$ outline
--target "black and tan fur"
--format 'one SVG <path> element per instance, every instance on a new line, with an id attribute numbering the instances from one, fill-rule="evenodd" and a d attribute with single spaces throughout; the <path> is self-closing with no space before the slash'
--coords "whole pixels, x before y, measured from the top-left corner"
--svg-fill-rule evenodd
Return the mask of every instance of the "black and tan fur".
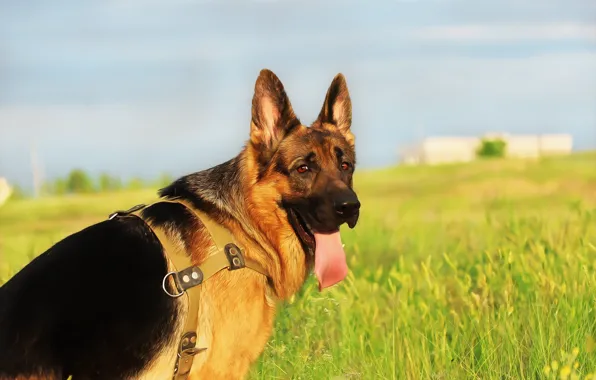
<path id="1" fill-rule="evenodd" d="M 245 256 L 259 262 L 270 273 L 270 280 L 253 270 L 221 271 L 202 284 L 197 347 L 209 348 L 196 356 L 190 379 L 242 379 L 261 353 L 270 335 L 274 320 L 275 304 L 270 295 L 286 299 L 300 290 L 312 265 L 314 248 L 312 231 L 323 232 L 336 230 L 344 223 L 354 226 L 358 218 L 359 201 L 352 189 L 352 177 L 355 165 L 354 137 L 351 132 L 351 102 L 344 77 L 339 73 L 331 83 L 318 118 L 310 127 L 303 126 L 295 114 L 281 82 L 270 70 L 262 70 L 255 84 L 249 142 L 235 158 L 209 169 L 182 177 L 160 191 L 161 198 L 183 198 L 229 229 L 245 249 Z M 133 215 L 100 222 L 67 237 L 36 258 L 0 288 L 0 379 L 65 379 L 71 374 L 74 380 L 97 379 L 169 379 L 172 375 L 176 349 L 186 310 L 185 302 L 167 296 L 161 288 L 162 279 L 169 270 L 161 245 L 145 222 Z M 144 210 L 144 218 L 157 225 L 166 226 L 173 240 L 187 248 L 195 264 L 202 262 L 212 242 L 200 220 L 181 204 L 157 203 Z"/>

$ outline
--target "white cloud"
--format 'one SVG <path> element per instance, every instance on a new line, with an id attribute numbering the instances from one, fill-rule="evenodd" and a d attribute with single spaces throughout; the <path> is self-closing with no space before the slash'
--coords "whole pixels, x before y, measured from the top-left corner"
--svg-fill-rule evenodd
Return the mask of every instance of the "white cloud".
<path id="1" fill-rule="evenodd" d="M 494 102 L 536 102 L 543 104 L 557 104 L 592 101 L 596 100 L 596 52 L 578 52 L 576 53 L 558 53 L 542 54 L 521 58 L 462 57 L 455 56 L 444 57 L 437 61 L 419 58 L 392 60 L 373 60 L 362 63 L 354 67 L 349 76 L 358 81 L 358 86 L 363 88 L 374 85 L 366 81 L 381 80 L 394 86 L 387 86 L 382 83 L 374 84 L 384 91 L 391 91 L 400 98 L 399 103 L 405 102 L 422 109 L 429 103 L 456 103 L 466 107 L 480 98 Z"/>
<path id="2" fill-rule="evenodd" d="M 526 24 L 477 24 L 438 26 L 421 28 L 413 33 L 413 37 L 429 40 L 458 41 L 477 41 L 508 42 L 520 40 L 547 40 L 551 41 L 562 40 L 585 40 L 596 41 L 596 24 L 592 24 L 565 22 L 560 22 L 556 23 Z"/>
<path id="3" fill-rule="evenodd" d="M 203 114 L 196 104 L 178 102 L 174 104 L 154 103 L 139 105 L 102 104 L 88 105 L 11 105 L 0 106 L 0 125 L 7 127 L 0 130 L 0 140 L 16 133 L 27 135 L 33 131 L 42 134 L 76 134 L 80 137 L 85 137 L 89 134 L 98 133 L 95 137 L 90 138 L 105 137 L 106 130 L 111 130 L 117 134 L 126 132 L 132 135 L 150 130 L 162 129 L 166 126 L 177 126 L 169 131 L 185 133 L 185 128 L 190 128 L 194 124 L 200 124 Z M 124 129 L 115 126 L 124 124 Z"/>

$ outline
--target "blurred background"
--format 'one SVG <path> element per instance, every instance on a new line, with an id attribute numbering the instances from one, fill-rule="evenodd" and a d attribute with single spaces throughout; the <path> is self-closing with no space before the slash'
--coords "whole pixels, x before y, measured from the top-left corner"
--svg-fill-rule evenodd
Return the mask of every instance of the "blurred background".
<path id="1" fill-rule="evenodd" d="M 353 100 L 354 125 L 361 168 L 393 165 L 425 138 L 440 136 L 479 137 L 486 133 L 534 134 L 569 133 L 574 151 L 596 148 L 596 3 L 590 0 L 538 1 L 395 0 L 391 1 L 226 1 L 152 0 L 23 2 L 2 0 L 0 4 L 0 176 L 31 193 L 35 184 L 66 176 L 75 166 L 96 177 L 105 172 L 129 182 L 133 178 L 153 181 L 163 173 L 175 176 L 213 165 L 236 154 L 248 136 L 252 90 L 260 68 L 272 69 L 284 83 L 299 117 L 307 124 L 316 118 L 331 78 L 340 71 L 346 75 Z"/>
<path id="2" fill-rule="evenodd" d="M 181 0 L 28 1 L 0 0 L 0 285 L 58 240 L 105 219 L 112 211 L 154 201 L 157 189 L 179 176 L 213 166 L 236 155 L 248 139 L 253 86 L 261 68 L 271 68 L 283 82 L 297 114 L 306 125 L 316 118 L 333 77 L 340 71 L 346 76 L 353 103 L 353 127 L 359 166 L 353 181 L 363 206 L 356 229 L 341 228 L 350 270 L 347 280 L 319 294 L 312 276 L 297 296 L 279 307 L 273 335 L 251 373 L 250 379 L 488 379 L 596 378 L 596 308 L 596 15 L 596 0 L 394 0 L 390 1 L 286 0 L 203 1 Z"/>

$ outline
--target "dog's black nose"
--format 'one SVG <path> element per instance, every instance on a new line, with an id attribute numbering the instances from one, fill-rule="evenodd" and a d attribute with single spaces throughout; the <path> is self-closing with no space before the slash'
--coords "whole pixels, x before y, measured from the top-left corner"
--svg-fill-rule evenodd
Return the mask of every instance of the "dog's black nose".
<path id="1" fill-rule="evenodd" d="M 349 194 L 351 195 L 339 197 L 334 203 L 336 212 L 341 217 L 348 218 L 354 216 L 358 212 L 361 205 L 358 199 L 355 195 Z"/>

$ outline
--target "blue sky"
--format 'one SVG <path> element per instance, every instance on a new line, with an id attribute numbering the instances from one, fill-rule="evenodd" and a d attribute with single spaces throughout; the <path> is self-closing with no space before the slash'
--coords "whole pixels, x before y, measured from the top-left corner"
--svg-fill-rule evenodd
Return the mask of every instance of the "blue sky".
<path id="1" fill-rule="evenodd" d="M 596 149 L 596 4 L 593 0 L 541 1 L 402 0 L 382 1 L 323 0 L 197 1 L 185 0 L 33 1 L 0 0 L 0 175 L 27 188 L 31 185 L 29 146 L 35 144 L 47 178 L 63 175 L 76 166 L 94 173 L 105 171 L 127 178 L 134 176 L 153 178 L 165 171 L 178 175 L 205 168 L 235 155 L 248 137 L 251 93 L 260 68 L 271 68 L 283 81 L 295 110 L 305 124 L 315 119 L 331 80 L 338 71 L 346 75 L 351 93 L 359 161 L 365 168 L 395 163 L 398 149 L 428 135 L 477 135 L 501 130 L 512 133 L 573 133 L 575 149 Z"/>

